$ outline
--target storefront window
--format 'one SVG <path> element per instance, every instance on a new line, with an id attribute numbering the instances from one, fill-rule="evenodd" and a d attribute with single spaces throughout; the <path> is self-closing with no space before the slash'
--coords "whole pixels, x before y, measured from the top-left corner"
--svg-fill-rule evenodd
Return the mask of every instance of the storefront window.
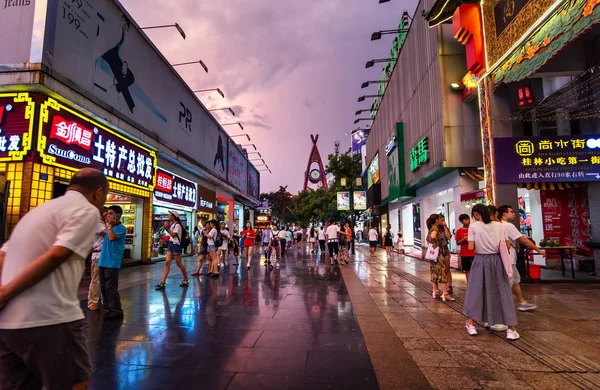
<path id="1" fill-rule="evenodd" d="M 126 228 L 125 250 L 123 257 L 123 262 L 128 262 L 135 258 L 138 259 L 141 253 L 142 237 L 142 232 L 143 216 L 141 211 L 141 207 L 137 207 L 144 200 L 110 192 L 107 198 L 106 207 L 117 205 L 123 209 L 123 214 L 121 217 L 121 222 Z"/>
<path id="2" fill-rule="evenodd" d="M 166 256 L 166 250 L 170 236 L 163 228 L 164 224 L 168 219 L 170 211 L 178 211 L 182 226 L 187 230 L 190 235 L 192 235 L 194 230 L 193 223 L 193 213 L 189 211 L 174 208 L 170 208 L 158 206 L 153 206 L 153 217 L 152 230 L 153 234 L 152 255 L 153 258 L 162 258 Z M 186 253 L 190 252 L 190 246 L 181 249 Z"/>

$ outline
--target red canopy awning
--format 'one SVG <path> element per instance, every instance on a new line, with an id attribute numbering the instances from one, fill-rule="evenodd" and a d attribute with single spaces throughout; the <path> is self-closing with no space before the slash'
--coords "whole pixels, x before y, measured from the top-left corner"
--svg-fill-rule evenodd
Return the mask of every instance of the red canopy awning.
<path id="1" fill-rule="evenodd" d="M 485 198 L 485 192 L 484 188 L 479 190 L 473 191 L 462 194 L 461 195 L 461 202 L 467 202 L 486 199 Z"/>

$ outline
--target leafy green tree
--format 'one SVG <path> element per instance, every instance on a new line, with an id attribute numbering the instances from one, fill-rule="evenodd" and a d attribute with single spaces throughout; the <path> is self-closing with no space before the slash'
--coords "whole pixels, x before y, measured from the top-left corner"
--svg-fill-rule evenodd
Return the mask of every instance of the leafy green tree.
<path id="1" fill-rule="evenodd" d="M 267 199 L 270 201 L 272 213 L 275 222 L 281 223 L 285 223 L 289 221 L 292 214 L 292 208 L 293 204 L 292 199 L 292 194 L 287 191 L 287 186 L 280 186 L 279 190 L 274 192 L 260 194 L 260 198 Z"/>
<path id="2" fill-rule="evenodd" d="M 292 221 L 300 226 L 305 227 L 314 222 L 335 221 L 341 221 L 349 219 L 349 212 L 337 210 L 337 191 L 359 190 L 355 186 L 355 179 L 361 176 L 361 163 L 359 155 L 352 155 L 350 151 L 339 155 L 332 154 L 328 156 L 328 164 L 325 172 L 330 173 L 334 176 L 334 180 L 328 191 L 321 188 L 314 190 L 308 190 L 300 192 L 297 196 L 293 198 L 293 205 L 291 209 L 293 210 Z M 346 187 L 341 187 L 341 179 L 346 177 Z"/>

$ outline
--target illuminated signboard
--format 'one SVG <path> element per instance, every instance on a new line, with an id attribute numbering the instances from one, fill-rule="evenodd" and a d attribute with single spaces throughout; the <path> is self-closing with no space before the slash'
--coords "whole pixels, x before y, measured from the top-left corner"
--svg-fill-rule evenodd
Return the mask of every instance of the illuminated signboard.
<path id="1" fill-rule="evenodd" d="M 350 210 L 350 193 L 348 192 L 337 192 L 337 209 L 341 211 L 346 211 Z"/>
<path id="2" fill-rule="evenodd" d="M 28 93 L 0 93 L 0 161 L 22 161 L 27 153 L 32 149 L 32 138 L 34 122 L 34 110 L 35 104 Z"/>
<path id="3" fill-rule="evenodd" d="M 380 179 L 379 172 L 379 163 L 378 154 L 376 154 L 369 166 L 367 171 L 368 187 L 369 188 L 374 184 L 378 183 Z"/>
<path id="4" fill-rule="evenodd" d="M 112 181 L 150 191 L 154 189 L 155 172 L 157 161 L 155 152 L 130 140 L 95 121 L 63 105 L 52 98 L 48 98 L 41 106 L 37 147 L 44 163 L 73 171 L 88 167 L 99 169 Z"/>
<path id="5" fill-rule="evenodd" d="M 600 181 L 600 135 L 590 135 L 588 136 L 563 136 L 541 137 L 503 138 L 494 138 L 496 179 L 498 183 L 547 182 L 567 182 Z"/>
<path id="6" fill-rule="evenodd" d="M 154 200 L 156 201 L 165 202 L 182 206 L 192 209 L 196 209 L 197 189 L 197 184 L 159 167 L 156 171 L 156 185 L 154 191 Z"/>
<path id="7" fill-rule="evenodd" d="M 410 165 L 410 170 L 414 171 L 429 160 L 428 147 L 428 138 L 424 137 L 418 142 L 416 146 L 411 148 L 409 157 Z"/>
<path id="8" fill-rule="evenodd" d="M 211 214 L 215 212 L 216 204 L 216 198 L 217 200 L 216 192 L 205 188 L 201 186 L 197 186 L 198 196 L 198 202 L 197 207 L 198 211 L 206 212 Z"/>
<path id="9" fill-rule="evenodd" d="M 354 194 L 354 210 L 366 210 L 367 208 L 367 196 L 365 191 L 355 191 Z"/>
<path id="10" fill-rule="evenodd" d="M 395 149 L 397 144 L 396 141 L 396 136 L 393 136 L 392 138 L 385 147 L 386 155 L 387 156 L 389 156 Z"/>

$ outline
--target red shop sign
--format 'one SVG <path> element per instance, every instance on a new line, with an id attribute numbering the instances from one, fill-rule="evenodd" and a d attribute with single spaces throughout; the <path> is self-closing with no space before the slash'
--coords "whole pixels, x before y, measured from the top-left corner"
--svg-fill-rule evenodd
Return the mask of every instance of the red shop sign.
<path id="1" fill-rule="evenodd" d="M 157 159 L 154 151 L 133 141 L 92 119 L 58 102 L 49 97 L 41 106 L 38 139 L 38 151 L 44 163 L 73 171 L 86 167 L 96 168 L 104 172 L 108 179 L 112 181 L 150 191 L 154 190 Z"/>
<path id="2" fill-rule="evenodd" d="M 154 192 L 154 200 L 170 203 L 176 205 L 183 206 L 187 208 L 195 209 L 198 195 L 197 184 L 180 176 L 179 176 L 161 168 L 157 168 L 156 175 L 156 186 Z"/>
<path id="3" fill-rule="evenodd" d="M 0 161 L 22 161 L 32 147 L 32 139 L 34 120 L 34 112 L 35 104 L 28 93 L 0 93 Z"/>

